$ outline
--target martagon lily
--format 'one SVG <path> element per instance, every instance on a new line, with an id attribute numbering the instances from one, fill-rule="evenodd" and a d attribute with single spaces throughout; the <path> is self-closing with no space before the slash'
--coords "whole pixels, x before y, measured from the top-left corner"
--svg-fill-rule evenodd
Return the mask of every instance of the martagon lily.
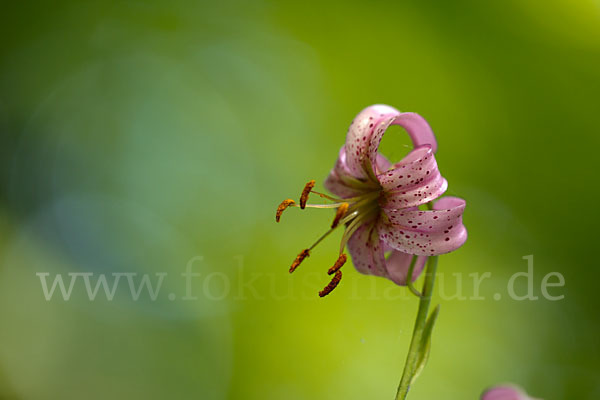
<path id="1" fill-rule="evenodd" d="M 489 389 L 484 392 L 481 396 L 481 400 L 541 400 L 529 397 L 523 390 L 518 387 L 511 385 L 501 385 Z"/>
<path id="2" fill-rule="evenodd" d="M 396 400 L 404 400 L 411 386 L 423 368 L 428 358 L 431 333 L 439 311 L 439 306 L 429 315 L 429 309 L 434 283 L 438 255 L 456 250 L 466 242 L 467 233 L 462 221 L 466 201 L 456 197 L 440 198 L 449 185 L 440 173 L 434 156 L 437 146 L 434 134 L 425 119 L 414 113 L 402 113 L 387 105 L 375 105 L 366 108 L 357 115 L 351 124 L 337 160 L 324 183 L 333 196 L 314 191 L 315 181 L 311 180 L 304 187 L 298 204 L 292 199 L 284 200 L 277 209 L 276 218 L 278 223 L 284 210 L 291 206 L 306 208 L 329 208 L 337 210 L 330 228 L 311 246 L 301 251 L 289 268 L 292 273 L 320 242 L 339 227 L 344 227 L 338 258 L 328 272 L 333 277 L 327 286 L 319 292 L 320 297 L 327 296 L 339 283 L 342 276 L 341 268 L 348 259 L 343 250 L 347 247 L 355 267 L 361 273 L 385 277 L 400 285 L 407 285 L 413 293 L 419 297 L 419 306 L 408 354 L 396 395 Z M 399 162 L 392 164 L 378 151 L 382 137 L 390 125 L 399 125 L 407 131 L 414 145 L 411 152 Z M 428 263 L 422 293 L 415 289 L 412 283 Z M 327 204 L 306 204 L 311 192 L 332 202 Z"/>
<path id="3" fill-rule="evenodd" d="M 341 278 L 340 268 L 347 259 L 343 249 L 347 246 L 355 267 L 360 273 L 385 277 L 400 285 L 411 284 L 421 273 L 428 257 L 451 252 L 463 245 L 467 237 L 467 232 L 462 222 L 465 201 L 456 197 L 447 197 L 437 200 L 448 189 L 447 181 L 441 175 L 434 156 L 437 146 L 434 134 L 428 123 L 418 114 L 409 112 L 403 113 L 387 105 L 374 105 L 365 109 L 358 114 L 351 124 L 337 160 L 324 183 L 333 196 L 314 191 L 315 181 L 311 181 L 305 186 L 298 204 L 289 198 L 281 203 L 276 214 L 277 222 L 286 208 L 293 206 L 301 208 L 331 208 L 337 211 L 331 228 L 311 246 L 300 253 L 293 262 L 289 272 L 294 271 L 322 239 L 341 226 L 345 228 L 341 241 L 338 259 L 328 272 L 334 276 L 328 286 L 319 293 L 322 298 L 337 286 Z M 414 146 L 413 150 L 399 162 L 391 164 L 378 150 L 382 137 L 390 125 L 400 125 L 409 134 Z M 333 202 L 328 204 L 306 204 L 310 192 Z"/>

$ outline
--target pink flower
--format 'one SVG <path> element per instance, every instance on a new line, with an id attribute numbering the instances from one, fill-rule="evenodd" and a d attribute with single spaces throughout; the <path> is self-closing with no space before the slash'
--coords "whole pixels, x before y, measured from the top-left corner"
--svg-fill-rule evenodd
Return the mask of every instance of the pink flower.
<path id="1" fill-rule="evenodd" d="M 497 386 L 489 389 L 484 392 L 481 397 L 481 400 L 539 400 L 530 397 L 523 391 L 519 388 L 514 386 L 508 385 L 504 385 L 500 386 Z"/>
<path id="2" fill-rule="evenodd" d="M 434 134 L 426 121 L 416 113 L 402 113 L 392 107 L 384 105 L 375 105 L 365 109 L 356 116 L 348 131 L 345 144 L 339 152 L 339 157 L 323 185 L 336 196 L 330 196 L 314 191 L 314 180 L 308 183 L 301 197 L 299 207 L 337 208 L 336 218 L 330 230 L 312 246 L 300 253 L 292 265 L 291 272 L 305 259 L 320 240 L 339 226 L 345 227 L 340 246 L 340 254 L 336 266 L 346 260 L 342 250 L 347 246 L 355 267 L 361 273 L 385 277 L 400 285 L 406 285 L 409 268 L 414 258 L 413 281 L 421 272 L 428 256 L 440 255 L 457 249 L 466 242 L 467 232 L 461 220 L 466 201 L 455 197 L 448 197 L 435 201 L 447 190 L 447 181 L 440 175 L 434 155 L 437 145 Z M 377 151 L 383 135 L 390 125 L 399 125 L 405 128 L 412 140 L 414 148 L 404 159 L 393 165 Z M 310 192 L 333 201 L 333 204 L 305 205 Z M 281 204 L 277 214 L 277 221 L 287 206 L 297 206 L 293 200 L 288 199 Z M 340 265 L 330 269 L 330 274 L 336 274 L 332 282 L 335 286 L 341 277 Z M 328 294 L 331 290 L 321 292 L 322 296 Z M 426 205 L 430 209 L 419 209 Z"/>

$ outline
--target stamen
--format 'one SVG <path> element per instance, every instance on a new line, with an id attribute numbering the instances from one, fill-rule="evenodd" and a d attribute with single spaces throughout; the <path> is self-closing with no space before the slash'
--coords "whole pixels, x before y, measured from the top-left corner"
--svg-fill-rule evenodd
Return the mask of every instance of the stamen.
<path id="1" fill-rule="evenodd" d="M 341 254 L 337 260 L 334 264 L 328 271 L 328 275 L 331 275 L 335 273 L 344 265 L 347 260 L 347 256 L 345 254 Z"/>
<path id="2" fill-rule="evenodd" d="M 306 203 L 305 208 L 312 208 L 329 209 L 341 207 L 340 206 L 345 203 L 340 203 L 320 204 L 307 204 Z M 301 207 L 297 204 L 293 204 L 292 206 L 297 207 Z"/>
<path id="3" fill-rule="evenodd" d="M 381 195 L 380 194 L 376 192 L 372 192 L 365 195 L 360 196 L 353 198 L 346 199 L 345 201 L 351 204 L 350 210 L 354 211 L 355 210 L 361 208 L 362 206 L 371 202 Z"/>
<path id="4" fill-rule="evenodd" d="M 311 191 L 314 187 L 316 182 L 314 181 L 316 180 L 310 180 L 305 186 L 302 192 L 300 199 L 300 208 L 303 209 L 305 208 L 308 197 Z"/>
<path id="5" fill-rule="evenodd" d="M 344 200 L 328 195 L 323 193 L 312 190 L 311 189 L 311 193 L 315 194 L 323 198 L 336 202 L 343 202 Z"/>
<path id="6" fill-rule="evenodd" d="M 290 267 L 289 272 L 292 273 L 294 272 L 296 268 L 300 265 L 303 260 L 310 255 L 309 253 L 309 249 L 304 249 L 296 258 Z"/>
<path id="7" fill-rule="evenodd" d="M 279 222 L 282 214 L 284 210 L 291 206 L 295 205 L 295 201 L 291 199 L 285 199 L 278 207 L 276 213 L 276 222 Z"/>
<path id="8" fill-rule="evenodd" d="M 336 288 L 340 281 L 342 277 L 342 272 L 338 270 L 330 282 L 324 289 L 319 292 L 319 297 L 323 297 L 327 295 L 333 291 Z"/>
<path id="9" fill-rule="evenodd" d="M 336 228 L 332 228 L 327 231 L 309 247 L 309 251 L 313 249 L 323 240 L 337 228 L 336 226 Z M 348 215 L 341 220 L 341 224 L 344 224 L 349 221 L 357 215 L 358 215 L 358 211 L 354 211 L 354 212 Z"/>
<path id="10" fill-rule="evenodd" d="M 348 209 L 349 205 L 348 203 L 344 203 L 337 209 L 336 214 L 334 220 L 332 223 L 331 227 L 332 229 L 336 227 L 339 223 L 342 217 L 344 216 Z"/>

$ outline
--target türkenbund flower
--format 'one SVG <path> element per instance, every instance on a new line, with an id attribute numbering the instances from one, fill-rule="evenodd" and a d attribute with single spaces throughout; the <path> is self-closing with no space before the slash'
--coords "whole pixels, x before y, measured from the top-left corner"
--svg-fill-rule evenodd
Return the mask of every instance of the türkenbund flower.
<path id="1" fill-rule="evenodd" d="M 481 400 L 541 400 L 529 397 L 524 391 L 517 387 L 510 385 L 503 385 L 501 386 L 497 386 L 489 389 L 484 392 L 481 397 Z"/>
<path id="2" fill-rule="evenodd" d="M 340 268 L 346 260 L 343 250 L 347 246 L 355 267 L 361 273 L 385 277 L 400 285 L 406 285 L 409 268 L 414 261 L 412 280 L 416 279 L 424 267 L 427 257 L 451 252 L 463 245 L 468 235 L 461 219 L 466 201 L 455 197 L 446 197 L 436 201 L 447 189 L 447 181 L 440 175 L 434 155 L 437 145 L 434 134 L 426 121 L 416 113 L 402 113 L 392 107 L 384 105 L 375 105 L 365 109 L 356 116 L 348 131 L 345 144 L 341 149 L 337 161 L 323 185 L 335 196 L 329 196 L 313 190 L 315 182 L 311 180 L 304 188 L 299 204 L 290 199 L 283 201 L 277 210 L 276 221 L 288 206 L 337 209 L 336 216 L 331 228 L 314 244 L 300 253 L 290 268 L 292 273 L 321 240 L 340 226 L 346 227 L 340 243 L 339 258 L 328 273 L 335 275 L 332 281 L 319 295 L 324 296 L 334 289 L 341 278 Z M 413 150 L 399 162 L 393 165 L 377 151 L 383 135 L 390 125 L 401 125 L 411 137 L 414 146 Z M 306 204 L 309 193 L 314 193 L 333 202 L 332 204 Z"/>

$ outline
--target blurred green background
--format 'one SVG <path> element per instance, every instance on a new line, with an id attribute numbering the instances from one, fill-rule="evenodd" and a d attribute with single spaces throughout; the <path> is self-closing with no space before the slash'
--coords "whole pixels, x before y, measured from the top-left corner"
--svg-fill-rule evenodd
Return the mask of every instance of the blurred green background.
<path id="1" fill-rule="evenodd" d="M 328 2 L 67 1 L 3 3 L 0 34 L 0 399 L 392 399 L 399 380 L 416 311 L 416 299 L 384 279 L 361 276 L 348 265 L 343 281 L 331 296 L 319 300 L 317 293 L 328 281 L 325 271 L 336 258 L 337 238 L 326 240 L 292 277 L 286 271 L 294 256 L 329 226 L 331 213 L 290 211 L 277 226 L 273 214 L 281 199 L 297 196 L 308 179 L 322 182 L 335 160 L 351 120 L 365 105 L 384 103 L 425 116 L 439 139 L 438 163 L 450 185 L 448 193 L 468 199 L 465 221 L 470 237 L 463 249 L 441 258 L 436 301 L 442 304 L 429 364 L 411 392 L 409 399 L 475 400 L 487 385 L 510 381 L 522 385 L 531 394 L 544 399 L 600 399 L 597 235 L 598 156 L 600 116 L 600 3 L 596 1 L 464 1 Z M 68 273 L 105 274 L 112 283 L 114 273 L 149 274 L 153 285 L 165 273 L 156 301 L 144 292 L 134 301 L 123 277 L 112 302 L 101 291 L 93 301 L 87 297 L 81 274 L 67 302 L 57 293 L 46 302 L 39 273 L 69 277 Z M 527 270 L 526 255 L 534 255 L 534 288 L 538 301 L 515 301 L 506 295 L 507 282 L 513 273 Z M 543 275 L 553 271 L 563 273 L 566 285 L 549 291 L 566 298 L 550 302 L 539 295 Z M 401 129 L 391 129 L 382 146 L 394 162 L 407 152 Z M 466 297 L 473 295 L 470 273 L 492 273 L 481 285 L 480 300 L 448 298 L 461 287 Z M 183 274 L 189 264 L 199 275 L 188 288 Z M 527 291 L 526 279 L 517 280 L 517 293 Z"/>

